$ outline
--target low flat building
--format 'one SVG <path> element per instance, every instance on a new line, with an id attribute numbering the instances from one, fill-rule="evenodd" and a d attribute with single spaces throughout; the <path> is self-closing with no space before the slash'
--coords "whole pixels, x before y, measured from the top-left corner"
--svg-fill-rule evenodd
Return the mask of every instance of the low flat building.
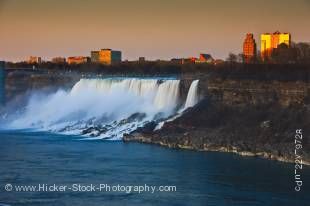
<path id="1" fill-rule="evenodd" d="M 146 61 L 145 57 L 139 57 L 139 60 L 137 60 L 141 63 L 147 62 Z"/>
<path id="2" fill-rule="evenodd" d="M 27 63 L 32 64 L 41 64 L 42 62 L 42 61 L 41 57 L 34 56 L 30 56 L 27 62 Z"/>
<path id="3" fill-rule="evenodd" d="M 121 63 L 122 59 L 122 55 L 121 51 L 117 51 L 109 49 L 102 49 L 99 51 L 91 51 L 91 62 L 96 63 L 98 63 L 108 65 L 119 63 Z"/>
<path id="4" fill-rule="evenodd" d="M 52 58 L 52 63 L 58 64 L 62 64 L 66 63 L 66 58 L 62 57 L 54 57 L 56 58 Z"/>
<path id="5" fill-rule="evenodd" d="M 199 58 L 194 57 L 184 58 L 174 58 L 170 60 L 173 63 L 181 64 L 198 63 L 211 63 L 211 65 L 214 61 L 213 57 L 209 54 L 202 54 L 204 53 L 200 54 Z"/>
<path id="6" fill-rule="evenodd" d="M 117 63 L 120 63 L 122 58 L 122 56 L 121 51 L 117 51 L 109 49 L 101 49 L 99 53 L 99 62 L 103 64 L 109 65 Z"/>
<path id="7" fill-rule="evenodd" d="M 89 57 L 81 56 L 74 56 L 72 57 L 68 57 L 67 62 L 69 64 L 81 64 L 88 63 L 90 58 Z"/>
<path id="8" fill-rule="evenodd" d="M 100 63 L 99 59 L 99 55 L 100 51 L 91 51 L 91 62 L 94 63 Z"/>
<path id="9" fill-rule="evenodd" d="M 212 64 L 214 62 L 214 58 L 209 54 L 202 54 L 204 53 L 200 54 L 199 59 L 196 60 L 195 63 L 207 63 Z"/>

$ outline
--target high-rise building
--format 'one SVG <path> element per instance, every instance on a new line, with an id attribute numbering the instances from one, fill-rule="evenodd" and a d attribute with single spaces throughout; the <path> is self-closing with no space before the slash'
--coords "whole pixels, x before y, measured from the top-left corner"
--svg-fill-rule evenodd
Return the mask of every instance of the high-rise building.
<path id="1" fill-rule="evenodd" d="M 34 56 L 30 56 L 27 62 L 30 64 L 41 64 L 42 62 L 42 61 L 41 57 Z"/>
<path id="2" fill-rule="evenodd" d="M 0 106 L 4 105 L 5 103 L 5 63 L 4 61 L 0 61 Z"/>
<path id="3" fill-rule="evenodd" d="M 76 56 L 72 57 L 68 57 L 67 61 L 69 65 L 70 64 L 79 64 L 88 63 L 90 58 L 89 57 L 81 56 Z"/>
<path id="4" fill-rule="evenodd" d="M 246 37 L 243 44 L 243 53 L 245 60 L 246 64 L 247 63 L 253 62 L 254 58 L 255 60 L 257 48 L 256 43 L 254 37 L 255 36 L 251 33 L 247 33 L 249 34 L 246 34 Z"/>
<path id="5" fill-rule="evenodd" d="M 279 45 L 283 43 L 290 47 L 291 43 L 291 34 L 289 33 L 281 33 L 277 31 L 278 32 L 272 33 L 274 34 L 266 33 L 261 35 L 261 56 L 263 60 L 266 60 L 266 58 L 270 57 L 272 53 L 273 49 L 277 48 Z"/>

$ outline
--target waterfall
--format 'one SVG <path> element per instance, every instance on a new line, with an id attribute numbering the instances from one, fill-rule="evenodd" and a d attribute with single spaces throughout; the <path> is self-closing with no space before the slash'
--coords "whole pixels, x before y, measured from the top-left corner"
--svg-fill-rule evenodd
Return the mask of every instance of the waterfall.
<path id="1" fill-rule="evenodd" d="M 159 86 L 158 91 L 155 98 L 155 102 L 154 102 L 157 107 L 157 108 L 161 109 L 166 107 L 170 108 L 176 106 L 178 101 L 179 95 L 179 81 L 170 80 L 164 83 Z"/>
<path id="2" fill-rule="evenodd" d="M 155 126 L 154 131 L 159 130 L 163 127 L 166 122 L 170 122 L 175 120 L 176 119 L 181 116 L 186 109 L 194 106 L 198 103 L 199 99 L 198 92 L 198 86 L 199 80 L 194 80 L 191 84 L 190 88 L 187 95 L 186 101 L 184 107 L 179 110 L 176 114 L 168 119 L 165 120 L 158 123 L 156 127 Z"/>
<path id="3" fill-rule="evenodd" d="M 68 134 L 82 135 L 90 138 L 94 138 L 118 140 L 122 138 L 124 134 L 132 132 L 148 123 L 153 121 L 157 122 L 178 114 L 179 108 L 182 104 L 180 101 L 180 80 L 172 79 L 152 79 L 130 78 L 108 78 L 106 79 L 82 79 L 75 84 L 70 91 L 60 90 L 52 94 L 46 95 L 42 95 L 34 94 L 30 99 L 25 110 L 22 114 L 9 123 L 11 128 L 29 128 L 61 133 Z M 190 89 L 185 105 L 192 106 L 197 102 L 197 87 L 198 81 L 194 81 Z"/>
<path id="4" fill-rule="evenodd" d="M 186 102 L 184 107 L 185 109 L 191 107 L 193 107 L 196 103 L 197 105 L 198 99 L 199 101 L 198 92 L 198 86 L 199 80 L 194 80 L 191 84 L 187 97 Z"/>
<path id="5" fill-rule="evenodd" d="M 84 79 L 80 80 L 77 84 L 75 84 L 71 92 L 71 96 L 79 93 L 79 92 L 87 90 L 92 91 L 97 91 L 100 93 L 111 93 L 116 91 L 120 91 L 127 92 L 139 97 L 149 97 L 157 109 L 162 109 L 166 110 L 174 107 L 178 104 L 179 98 L 179 80 L 167 80 L 161 81 L 154 79 L 138 79 L 132 78 L 134 79 L 123 79 L 125 80 L 111 79 L 100 80 Z"/>

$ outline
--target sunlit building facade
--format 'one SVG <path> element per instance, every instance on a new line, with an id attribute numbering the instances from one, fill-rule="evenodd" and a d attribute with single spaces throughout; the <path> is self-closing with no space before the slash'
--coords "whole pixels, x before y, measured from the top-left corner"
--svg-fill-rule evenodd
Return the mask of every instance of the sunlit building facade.
<path id="1" fill-rule="evenodd" d="M 81 56 L 75 56 L 73 57 L 68 57 L 67 62 L 69 64 L 81 64 L 88 63 L 89 61 L 89 57 Z"/>
<path id="2" fill-rule="evenodd" d="M 257 49 L 256 43 L 254 37 L 255 36 L 251 33 L 248 33 L 246 36 L 246 37 L 243 44 L 243 52 L 245 63 L 250 63 L 254 61 L 256 57 L 256 53 Z"/>
<path id="3" fill-rule="evenodd" d="M 103 64 L 109 65 L 117 63 L 120 63 L 121 61 L 122 56 L 121 55 L 121 51 L 116 51 L 109 49 L 101 49 L 99 52 L 99 62 Z"/>
<path id="4" fill-rule="evenodd" d="M 27 62 L 27 63 L 32 64 L 41 64 L 42 62 L 42 61 L 41 57 L 34 56 L 30 56 Z"/>
<path id="5" fill-rule="evenodd" d="M 284 43 L 285 44 L 289 47 L 291 46 L 291 34 L 289 33 L 281 33 L 277 31 L 278 32 L 272 33 L 274 34 L 266 33 L 261 35 L 261 56 L 263 60 L 265 60 L 271 56 L 273 49 L 277 48 L 280 44 Z"/>
<path id="6" fill-rule="evenodd" d="M 120 63 L 122 60 L 122 56 L 121 51 L 117 51 L 109 49 L 102 49 L 99 51 L 91 51 L 91 62 L 94 63 L 98 63 L 102 64 L 109 65 L 117 63 Z"/>
<path id="7" fill-rule="evenodd" d="M 195 63 L 212 63 L 214 62 L 214 58 L 209 54 L 205 54 L 201 53 L 199 57 L 199 59 L 195 60 Z"/>
<path id="8" fill-rule="evenodd" d="M 206 54 L 202 53 L 199 56 L 199 58 L 194 57 L 184 58 L 174 58 L 170 60 L 172 63 L 179 64 L 191 64 L 208 63 L 212 64 L 214 63 L 214 59 L 210 54 Z"/>

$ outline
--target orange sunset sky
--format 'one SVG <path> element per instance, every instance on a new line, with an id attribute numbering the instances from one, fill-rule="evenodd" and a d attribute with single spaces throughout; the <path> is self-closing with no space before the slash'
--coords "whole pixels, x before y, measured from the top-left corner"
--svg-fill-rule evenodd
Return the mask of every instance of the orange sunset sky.
<path id="1" fill-rule="evenodd" d="M 196 56 L 201 52 L 210 53 L 216 58 L 226 58 L 229 52 L 241 53 L 243 38 L 248 31 L 254 33 L 259 48 L 259 33 L 279 31 L 292 33 L 292 40 L 296 42 L 303 41 L 310 42 L 310 0 L 304 0 L 160 0 L 44 0 L 0 0 L 0 59 L 11 61 L 25 60 L 31 55 L 41 56 L 45 60 L 58 56 L 90 55 L 90 51 L 102 48 L 110 48 L 123 51 L 123 59 L 135 60 L 140 56 L 144 56 L 148 59 L 168 59 L 176 57 Z"/>

